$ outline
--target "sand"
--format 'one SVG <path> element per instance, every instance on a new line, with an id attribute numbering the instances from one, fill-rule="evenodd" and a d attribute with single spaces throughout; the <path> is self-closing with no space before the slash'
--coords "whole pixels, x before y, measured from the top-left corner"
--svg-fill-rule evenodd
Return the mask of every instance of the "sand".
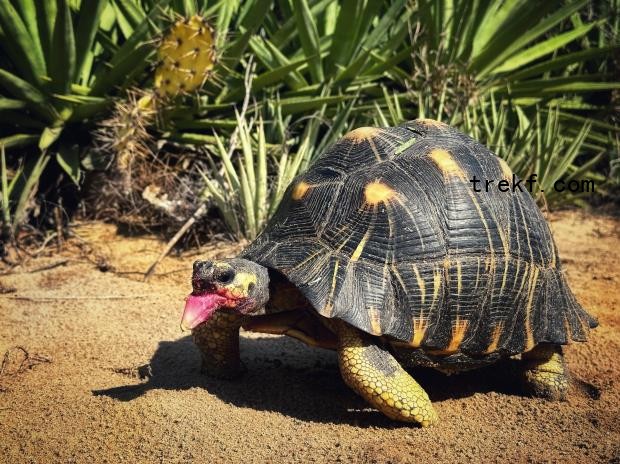
<path id="1" fill-rule="evenodd" d="M 199 353 L 179 326 L 184 297 L 190 291 L 189 276 L 196 253 L 167 258 L 147 284 L 140 277 L 164 245 L 151 236 L 129 237 L 117 234 L 115 227 L 98 223 L 77 225 L 74 230 L 84 241 L 78 254 L 74 239 L 63 252 L 31 260 L 8 275 L 0 275 L 0 355 L 6 353 L 0 378 L 0 463 L 102 462 L 377 462 L 620 462 L 620 254 L 619 219 L 601 215 L 566 212 L 552 216 L 552 225 L 570 283 L 581 303 L 601 321 L 588 343 L 567 346 L 566 357 L 574 378 L 569 400 L 557 403 L 523 396 L 514 379 L 514 360 L 454 377 L 423 369 L 413 372 L 429 394 L 440 416 L 440 424 L 427 430 L 391 422 L 354 395 L 341 381 L 333 352 L 309 348 L 297 341 L 283 337 L 242 333 L 242 357 L 249 371 L 240 381 L 215 381 L 199 374 Z M 203 248 L 201 256 L 228 256 L 240 247 L 222 242 Z"/>

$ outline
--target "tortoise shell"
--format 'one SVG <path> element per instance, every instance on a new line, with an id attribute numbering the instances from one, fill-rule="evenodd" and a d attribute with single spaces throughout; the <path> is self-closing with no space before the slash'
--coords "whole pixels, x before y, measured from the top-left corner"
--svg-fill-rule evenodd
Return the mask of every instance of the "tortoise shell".
<path id="1" fill-rule="evenodd" d="M 432 120 L 416 120 L 393 128 L 359 128 L 347 134 L 314 162 L 308 171 L 291 182 L 277 211 L 261 234 L 241 255 L 282 274 L 302 292 L 319 314 L 329 318 L 338 318 L 370 334 L 387 337 L 433 353 L 483 355 L 493 353 L 515 354 L 529 350 L 539 343 L 565 344 L 571 341 L 583 341 L 596 321 L 583 310 L 568 287 L 548 225 L 527 189 L 503 192 L 495 188 L 475 192 L 470 178 L 506 180 L 512 185 L 517 180 L 506 163 L 475 140 L 446 125 Z"/>

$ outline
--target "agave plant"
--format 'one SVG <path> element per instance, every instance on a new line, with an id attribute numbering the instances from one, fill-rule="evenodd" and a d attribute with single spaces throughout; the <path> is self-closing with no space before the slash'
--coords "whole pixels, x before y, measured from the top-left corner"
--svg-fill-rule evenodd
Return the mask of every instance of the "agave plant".
<path id="1" fill-rule="evenodd" d="M 278 206 L 287 187 L 296 175 L 306 170 L 311 162 L 350 128 L 350 114 L 353 104 L 349 102 L 323 135 L 320 130 L 324 120 L 325 106 L 302 123 L 303 129 L 296 138 L 292 133 L 293 127 L 286 126 L 280 105 L 266 103 L 271 121 L 268 128 L 260 116 L 249 118 L 244 115 L 236 114 L 237 126 L 234 134 L 224 142 L 216 133 L 214 146 L 207 146 L 206 154 L 209 170 L 201 172 L 205 185 L 203 198 L 213 201 L 233 237 L 252 239 L 257 235 Z"/>
<path id="2" fill-rule="evenodd" d="M 536 183 L 532 192 L 539 202 L 551 205 L 576 203 L 581 205 L 585 196 L 594 194 L 596 184 L 600 188 L 606 179 L 594 169 L 606 153 L 605 150 L 592 151 L 592 147 L 586 147 L 585 142 L 593 125 L 589 122 L 584 122 L 576 135 L 563 124 L 559 108 L 555 106 L 539 108 L 532 120 L 528 118 L 523 108 L 505 103 L 497 105 L 490 100 L 468 110 L 463 125 L 465 130 L 475 138 L 483 140 L 497 154 L 506 160 L 516 174 L 525 179 L 535 174 Z M 567 186 L 572 182 L 587 183 L 588 189 L 573 192 Z M 499 106 L 499 111 L 494 110 Z"/>
<path id="3" fill-rule="evenodd" d="M 586 65 L 600 63 L 618 46 L 613 43 L 587 43 L 589 34 L 599 30 L 602 22 L 583 20 L 587 1 L 557 2 L 480 2 L 421 0 L 410 5 L 400 2 L 320 2 L 278 1 L 278 9 L 264 11 L 262 34 L 248 35 L 247 44 L 259 63 L 253 82 L 253 92 L 280 96 L 281 112 L 289 125 L 295 116 L 324 106 L 322 115 L 328 119 L 342 112 L 344 102 L 354 102 L 343 126 L 357 124 L 394 125 L 419 116 L 444 120 L 482 141 L 508 160 L 518 174 L 540 173 L 539 186 L 550 203 L 579 201 L 577 196 L 552 191 L 553 182 L 561 177 L 567 181 L 586 174 L 601 160 L 604 142 L 595 129 L 618 130 L 603 121 L 589 121 L 582 110 L 598 110 L 582 96 L 617 88 L 619 84 L 606 75 L 593 71 Z M 272 205 L 279 200 L 277 187 L 267 199 L 253 194 L 262 190 L 241 181 L 250 149 L 247 145 L 236 160 L 228 160 L 221 145 L 212 159 L 212 173 L 222 173 L 217 180 L 205 175 L 207 190 L 213 196 L 231 229 L 242 235 L 253 237 L 264 217 L 253 217 L 262 201 Z M 243 97 L 242 76 L 231 72 L 221 92 L 202 107 L 206 114 L 216 114 Z M 214 118 L 179 120 L 179 126 L 197 132 L 218 121 Z M 408 41 L 408 26 L 417 20 L 419 26 Z M 230 119 L 228 128 L 242 126 L 241 121 Z M 292 149 L 305 139 L 282 144 Z M 303 168 L 294 166 L 291 170 L 293 176 Z M 233 169 L 238 171 L 239 182 L 234 180 Z M 243 212 L 241 221 L 234 211 Z M 254 149 L 261 153 L 255 140 Z M 262 101 L 255 108 L 265 107 Z"/>
<path id="4" fill-rule="evenodd" d="M 249 55 L 253 56 L 256 66 L 251 85 L 252 94 L 257 97 L 256 108 L 263 108 L 268 100 L 277 96 L 283 116 L 295 118 L 325 108 L 325 114 L 333 118 L 346 103 L 356 99 L 361 106 L 381 97 L 381 85 L 406 77 L 394 65 L 408 60 L 408 52 L 405 46 L 410 18 L 413 11 L 406 0 L 397 0 L 389 2 L 373 1 L 338 1 L 282 0 L 275 2 L 260 0 L 248 2 L 218 2 L 206 10 L 215 16 L 215 29 L 219 31 L 216 43 L 220 52 L 218 63 L 214 70 L 215 80 L 207 83 L 205 92 L 197 98 L 177 105 L 168 115 L 170 122 L 170 137 L 181 142 L 212 142 L 211 133 L 213 129 L 231 132 L 237 125 L 234 110 L 243 100 L 245 93 L 244 73 Z M 226 30 L 233 31 L 226 37 Z"/>
<path id="5" fill-rule="evenodd" d="M 373 105 L 374 120 L 381 125 L 416 117 L 430 117 L 448 122 L 490 146 L 509 161 L 515 171 L 524 176 L 534 173 L 539 175 L 539 186 L 550 203 L 579 202 L 578 195 L 552 190 L 553 183 L 560 177 L 568 182 L 576 177 L 587 176 L 601 183 L 604 179 L 593 171 L 609 153 L 609 147 L 620 131 L 612 121 L 613 107 L 604 98 L 620 86 L 609 60 L 618 49 L 616 26 L 611 25 L 592 12 L 592 3 L 584 1 L 556 2 L 445 2 L 433 0 L 419 0 L 415 14 L 419 21 L 412 34 L 411 67 L 402 67 L 402 71 L 410 73 L 408 93 L 386 92 L 384 101 Z"/>
<path id="6" fill-rule="evenodd" d="M 604 72 L 601 66 L 618 47 L 617 41 L 611 40 L 592 41 L 591 37 L 598 37 L 606 25 L 603 19 L 587 20 L 590 2 L 582 0 L 540 2 L 532 1 L 511 2 L 469 1 L 446 2 L 435 0 L 419 0 L 416 14 L 418 23 L 412 38 L 412 65 L 402 70 L 411 74 L 408 84 L 416 111 L 435 113 L 442 120 L 455 113 L 463 113 L 479 99 L 486 98 L 491 93 L 534 114 L 538 105 L 558 107 L 566 130 L 576 136 L 588 117 L 601 118 L 600 113 L 611 109 L 602 101 L 591 98 L 598 93 L 607 93 L 620 87 L 620 83 L 614 74 Z M 601 131 L 596 124 L 588 136 L 587 143 L 596 145 L 597 151 L 607 144 L 608 125 Z"/>
<path id="7" fill-rule="evenodd" d="M 590 96 L 597 92 L 607 92 L 620 86 L 613 73 L 601 66 L 618 47 L 614 26 L 603 19 L 614 7 L 615 1 L 597 15 L 591 14 L 592 4 L 586 0 L 538 2 L 533 0 L 514 2 L 420 0 L 416 1 L 292 0 L 239 2 L 174 1 L 171 6 L 187 16 L 199 12 L 214 19 L 217 49 L 221 51 L 214 69 L 215 79 L 207 83 L 206 92 L 184 102 L 177 101 L 167 115 L 167 134 L 171 139 L 191 143 L 212 142 L 211 130 L 231 131 L 238 125 L 233 112 L 245 95 L 244 70 L 249 56 L 255 56 L 257 64 L 251 90 L 261 105 L 277 91 L 284 116 L 297 116 L 327 106 L 327 115 L 334 116 L 343 103 L 355 98 L 358 102 L 352 114 L 362 116 L 382 104 L 382 87 L 387 86 L 414 97 L 411 104 L 406 105 L 411 114 L 435 111 L 443 119 L 491 93 L 527 108 L 549 103 L 560 108 L 560 115 L 576 136 L 588 116 L 600 111 L 600 103 L 592 102 Z M 129 22 L 133 16 L 143 17 L 156 6 L 156 1 L 113 0 L 120 10 L 140 12 L 127 13 L 123 22 Z M 610 129 L 594 125 L 586 143 L 595 143 L 600 149 Z"/>
<path id="8" fill-rule="evenodd" d="M 533 173 L 537 176 L 531 192 L 539 202 L 549 205 L 568 204 L 583 204 L 583 199 L 586 195 L 594 193 L 593 185 L 601 187 L 607 179 L 594 169 L 607 153 L 607 149 L 599 149 L 595 151 L 593 146 L 586 146 L 586 140 L 592 128 L 592 121 L 583 122 L 576 135 L 564 125 L 560 109 L 556 106 L 537 107 L 533 119 L 529 118 L 524 108 L 507 100 L 498 100 L 492 93 L 464 109 L 464 113 L 454 113 L 445 121 L 486 145 L 496 154 L 506 160 L 516 174 L 523 179 L 529 178 Z M 390 95 L 386 90 L 384 105 L 376 105 L 374 123 L 384 127 L 400 124 L 405 120 L 398 95 Z M 572 192 L 566 187 L 571 181 L 588 182 L 589 191 Z M 442 114 L 426 113 L 422 109 L 417 117 L 441 118 Z M 557 180 L 561 183 L 555 188 Z"/>
<path id="9" fill-rule="evenodd" d="M 7 52 L 0 59 L 0 116 L 6 123 L 0 131 L 0 143 L 8 148 L 21 147 L 25 163 L 13 163 L 18 152 L 6 152 L 11 168 L 3 194 L 12 191 L 2 207 L 28 201 L 38 182 L 29 179 L 55 163 L 77 182 L 92 121 L 115 108 L 141 108 L 149 114 L 141 135 L 206 149 L 211 167 L 204 172 L 207 189 L 236 235 L 254 236 L 279 199 L 286 182 L 302 170 L 326 142 L 346 128 L 375 121 L 384 124 L 422 115 L 444 120 L 493 142 L 493 134 L 503 134 L 499 148 L 521 142 L 510 131 L 551 133 L 566 141 L 566 150 L 577 139 L 579 154 L 588 149 L 593 160 L 617 131 L 614 120 L 587 120 L 606 111 L 605 105 L 590 96 L 618 88 L 609 54 L 618 50 L 617 35 L 600 32 L 612 27 L 600 19 L 604 14 L 584 0 L 539 2 L 530 0 L 516 2 L 408 0 L 255 0 L 243 2 L 223 0 L 11 0 L 0 4 L 0 46 Z M 110 147 L 132 148 L 132 116 L 115 126 L 119 136 L 110 138 Z M 148 93 L 131 104 L 111 100 L 136 84 Z M 237 114 L 250 89 L 249 120 Z M 201 37 L 200 57 L 185 41 L 190 37 Z M 222 151 L 236 131 L 242 148 Z M 272 189 L 261 186 L 264 172 L 278 180 Z M 541 129 L 549 119 L 557 121 L 558 133 Z M 488 120 L 506 112 L 505 126 Z M 266 168 L 257 165 L 253 176 L 249 168 L 264 158 Z M 255 64 L 248 84 L 245 73 L 251 62 Z M 166 35 L 162 33 L 171 17 L 173 26 Z M 150 97 L 149 87 L 166 100 Z M 233 207 L 244 213 L 233 221 Z M 192 69 L 199 61 L 203 71 Z M 210 26 L 197 18 L 209 18 Z M 22 188 L 33 188 L 23 196 Z"/>
<path id="10" fill-rule="evenodd" d="M 126 166 L 134 154 L 148 151 L 143 141 L 149 138 L 144 125 L 154 125 L 157 103 L 167 103 L 182 94 L 197 90 L 209 76 L 215 56 L 212 28 L 198 15 L 172 20 L 167 0 L 153 2 L 148 12 L 142 11 L 138 4 L 130 0 L 85 0 L 69 2 L 64 0 L 5 2 L 0 6 L 0 35 L 7 59 L 0 62 L 0 118 L 5 123 L 0 131 L 0 147 L 20 150 L 7 153 L 9 164 L 2 174 L 11 177 L 11 189 L 3 208 L 14 213 L 11 222 L 15 227 L 25 219 L 29 203 L 36 190 L 45 167 L 56 164 L 78 185 L 83 168 L 97 166 L 99 150 L 88 150 L 95 121 L 104 119 L 107 131 L 95 131 L 100 135 L 109 154 L 116 154 L 118 163 Z M 138 83 L 149 85 L 152 81 L 154 90 L 142 92 L 141 98 L 135 99 L 136 92 L 125 90 Z M 116 97 L 130 94 L 127 102 L 118 101 Z M 102 118 L 113 112 L 113 117 Z"/>
<path id="11" fill-rule="evenodd" d="M 3 189 L 3 208 L 17 212 L 11 223 L 15 226 L 24 220 L 27 209 L 23 202 L 32 198 L 45 167 L 55 162 L 77 184 L 80 180 L 82 155 L 89 140 L 90 121 L 109 108 L 113 102 L 109 97 L 130 84 L 149 66 L 149 58 L 154 52 L 154 46 L 149 42 L 153 27 L 161 13 L 157 8 L 133 25 L 121 26 L 118 20 L 116 5 L 104 0 L 83 0 L 75 2 L 64 0 L 21 0 L 17 2 L 5 1 L 0 6 L 0 46 L 4 53 L 0 65 L 0 145 L 7 149 L 20 148 L 19 152 L 7 153 L 7 158 L 15 168 L 12 173 L 11 189 Z M 167 0 L 163 0 L 158 4 L 165 5 Z"/>
<path id="12" fill-rule="evenodd" d="M 427 29 L 418 36 L 419 44 L 434 52 L 434 58 L 443 66 L 460 66 L 474 83 L 474 90 L 479 96 L 492 91 L 500 95 L 507 95 L 521 103 L 532 103 L 570 93 L 578 95 L 587 92 L 618 88 L 620 84 L 609 76 L 588 73 L 581 65 L 589 61 L 604 58 L 618 48 L 618 43 L 600 47 L 596 44 L 583 48 L 577 41 L 585 39 L 590 31 L 602 25 L 602 20 L 584 23 L 578 13 L 590 3 L 586 0 L 565 2 L 555 1 L 541 3 L 533 1 L 513 2 L 478 2 L 458 1 L 453 3 L 451 8 L 444 7 L 442 2 L 431 0 L 422 0 L 419 7 L 420 21 Z M 583 103 L 582 99 L 576 97 L 556 102 L 561 106 L 571 108 Z M 577 46 L 571 49 L 570 45 L 577 42 Z M 567 26 L 566 20 L 571 20 L 571 26 Z"/>
<path id="13" fill-rule="evenodd" d="M 153 46 L 143 42 L 149 38 L 150 23 L 157 15 L 156 9 L 134 29 L 121 46 L 103 47 L 96 39 L 98 35 L 104 37 L 111 33 L 115 21 L 114 10 L 106 0 L 82 0 L 74 10 L 66 0 L 49 0 L 38 2 L 26 0 L 13 3 L 4 1 L 0 9 L 1 44 L 9 60 L 0 68 L 1 110 L 7 133 L 0 142 L 7 147 L 35 144 L 42 150 L 47 150 L 62 136 L 65 129 L 90 118 L 111 103 L 106 96 L 116 88 L 126 86 L 149 64 L 148 58 L 153 52 Z M 107 55 L 106 48 L 115 51 Z M 17 116 L 13 110 L 21 110 Z"/>

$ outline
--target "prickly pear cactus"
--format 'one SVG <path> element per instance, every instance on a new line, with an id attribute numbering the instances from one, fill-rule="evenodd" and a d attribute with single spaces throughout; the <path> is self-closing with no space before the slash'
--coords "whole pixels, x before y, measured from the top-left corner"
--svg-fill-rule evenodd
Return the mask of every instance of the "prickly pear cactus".
<path id="1" fill-rule="evenodd" d="M 194 15 L 193 17 L 177 20 L 164 37 L 158 49 L 158 55 L 160 62 L 155 74 L 155 88 L 158 95 L 172 97 L 195 90 L 201 87 L 212 72 L 216 58 L 214 30 L 202 16 Z"/>

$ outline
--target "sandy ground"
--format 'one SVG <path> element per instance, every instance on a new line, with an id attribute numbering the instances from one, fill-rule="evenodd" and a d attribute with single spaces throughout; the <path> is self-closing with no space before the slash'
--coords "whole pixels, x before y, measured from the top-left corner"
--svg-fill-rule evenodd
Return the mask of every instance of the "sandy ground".
<path id="1" fill-rule="evenodd" d="M 179 323 L 184 297 L 189 291 L 190 268 L 196 254 L 167 258 L 149 283 L 142 283 L 138 273 L 145 270 L 163 246 L 152 237 L 122 237 L 111 225 L 87 224 L 76 227 L 77 232 L 95 251 L 80 255 L 73 250 L 34 260 L 0 279 L 0 355 L 6 353 L 0 377 L 0 461 L 8 463 L 33 462 L 351 462 L 620 462 L 620 236 L 620 220 L 605 216 L 566 212 L 553 216 L 552 224 L 569 279 L 581 303 L 599 318 L 600 324 L 587 344 L 573 344 L 566 349 L 568 363 L 574 377 L 570 400 L 558 404 L 523 396 L 515 385 L 513 361 L 458 376 L 447 377 L 434 371 L 420 370 L 414 373 L 433 400 L 442 422 L 434 428 L 422 429 L 393 423 L 369 408 L 341 382 L 333 352 L 309 348 L 289 338 L 243 333 L 241 354 L 249 370 L 244 379 L 234 382 L 214 381 L 199 374 L 199 355 L 188 336 L 180 332 Z M 203 250 L 203 256 L 227 256 L 239 247 L 223 243 Z M 111 265 L 115 269 L 102 273 L 94 263 Z"/>

